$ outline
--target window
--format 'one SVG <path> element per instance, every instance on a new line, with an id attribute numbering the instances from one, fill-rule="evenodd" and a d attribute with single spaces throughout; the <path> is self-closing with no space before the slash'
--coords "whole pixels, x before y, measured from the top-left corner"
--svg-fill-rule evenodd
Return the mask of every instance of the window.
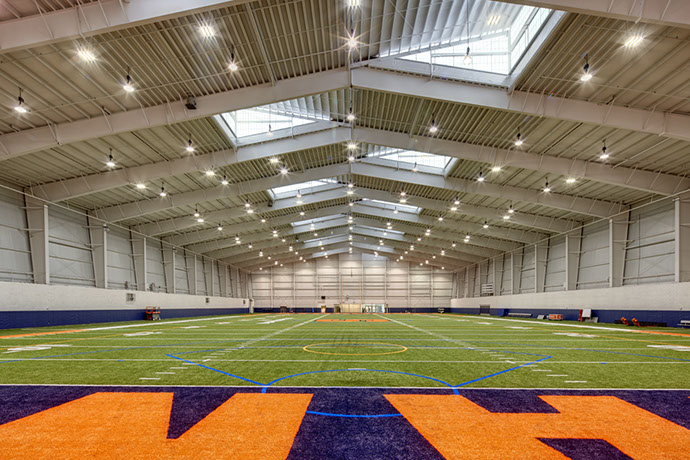
<path id="1" fill-rule="evenodd" d="M 385 148 L 369 156 L 390 160 L 407 163 L 412 165 L 416 163 L 419 166 L 427 166 L 442 169 L 446 168 L 452 159 L 451 157 L 439 155 L 408 150 L 390 149 L 385 149 Z"/>

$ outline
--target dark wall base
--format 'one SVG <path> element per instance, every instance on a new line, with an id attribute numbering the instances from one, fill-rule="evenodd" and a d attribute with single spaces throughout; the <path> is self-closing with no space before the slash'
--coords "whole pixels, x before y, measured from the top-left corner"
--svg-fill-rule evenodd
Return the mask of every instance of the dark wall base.
<path id="1" fill-rule="evenodd" d="M 674 327 L 678 325 L 681 320 L 686 320 L 690 319 L 690 311 L 666 310 L 627 310 L 618 309 L 614 310 L 592 310 L 592 316 L 598 317 L 600 323 L 612 323 L 624 316 L 628 321 L 634 318 L 641 322 L 666 323 L 667 326 Z M 508 313 L 531 313 L 534 319 L 538 315 L 563 314 L 565 320 L 577 321 L 579 316 L 579 310 L 571 309 L 529 309 L 513 308 L 509 309 L 497 308 L 492 307 L 489 313 L 493 316 L 507 316 Z M 461 308 L 452 308 L 450 312 L 479 315 L 479 308 L 469 307 L 463 307 Z"/>
<path id="2" fill-rule="evenodd" d="M 20 311 L 0 312 L 0 329 L 53 326 L 98 323 L 133 321 L 145 320 L 144 309 L 140 310 L 89 310 L 67 311 Z M 161 313 L 162 319 L 249 313 L 247 308 L 202 308 L 168 309 L 162 308 Z"/>
<path id="3" fill-rule="evenodd" d="M 411 308 L 397 307 L 390 307 L 387 312 L 394 313 L 438 313 L 438 307 L 415 307 Z M 297 307 L 293 309 L 288 309 L 288 312 L 301 313 L 319 313 L 321 312 L 320 308 L 302 307 Z M 254 312 L 257 313 L 280 313 L 280 307 L 273 308 L 269 307 L 255 307 Z M 326 307 L 326 313 L 333 313 L 334 311 L 333 307 Z M 450 309 L 448 306 L 444 309 L 447 313 Z"/>

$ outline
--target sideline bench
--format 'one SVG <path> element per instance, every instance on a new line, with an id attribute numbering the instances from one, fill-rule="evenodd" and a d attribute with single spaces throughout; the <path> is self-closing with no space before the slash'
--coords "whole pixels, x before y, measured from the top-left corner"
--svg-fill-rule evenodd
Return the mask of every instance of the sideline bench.
<path id="1" fill-rule="evenodd" d="M 514 313 L 510 312 L 506 315 L 509 317 L 523 317 L 528 318 L 532 316 L 532 314 L 530 313 Z"/>
<path id="2" fill-rule="evenodd" d="M 681 320 L 678 326 L 681 327 L 685 328 L 686 327 L 690 327 L 690 320 Z"/>

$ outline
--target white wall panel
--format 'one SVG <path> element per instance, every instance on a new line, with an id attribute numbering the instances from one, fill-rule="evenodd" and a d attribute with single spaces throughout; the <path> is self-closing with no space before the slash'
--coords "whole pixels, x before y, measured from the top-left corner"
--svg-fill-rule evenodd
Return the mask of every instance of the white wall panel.
<path id="1" fill-rule="evenodd" d="M 125 282 L 130 290 L 136 285 L 135 272 L 132 246 L 129 233 L 119 228 L 112 228 L 106 233 L 107 241 L 107 266 L 108 288 L 115 289 L 125 289 Z"/>
<path id="2" fill-rule="evenodd" d="M 72 285 L 95 286 L 95 281 L 91 245 L 86 216 L 55 207 L 49 207 L 49 248 L 51 283 Z"/>
<path id="3" fill-rule="evenodd" d="M 187 274 L 187 268 L 186 259 L 183 252 L 179 250 L 174 252 L 175 262 L 175 289 L 177 293 L 189 294 L 190 290 L 189 285 Z"/>
<path id="4" fill-rule="evenodd" d="M 634 210 L 631 213 L 625 259 L 626 259 L 623 285 L 669 282 L 674 280 L 674 253 L 675 249 L 674 210 L 673 202 L 668 202 L 661 205 Z"/>
<path id="5" fill-rule="evenodd" d="M 24 208 L 24 201 L 22 195 L 0 187 L 0 281 L 32 282 L 33 278 L 27 220 Z"/>
<path id="6" fill-rule="evenodd" d="M 166 292 L 167 287 L 163 261 L 162 244 L 159 240 L 147 239 L 147 275 L 149 285 L 154 284 L 155 286 L 154 292 Z M 150 285 L 145 288 L 150 291 Z"/>
<path id="7" fill-rule="evenodd" d="M 529 245 L 524 248 L 522 259 L 522 265 L 520 271 L 520 277 L 519 293 L 531 293 L 535 292 L 535 274 L 534 265 L 535 249 L 534 245 Z"/>
<path id="8" fill-rule="evenodd" d="M 566 259 L 565 255 L 566 246 L 564 237 L 553 238 L 549 247 L 547 256 L 546 273 L 544 289 L 545 292 L 561 291 L 565 289 Z"/>
<path id="9" fill-rule="evenodd" d="M 607 220 L 606 221 L 586 226 L 583 230 L 583 236 L 581 250 L 580 267 L 577 285 L 577 289 L 587 289 L 600 288 L 608 286 L 609 278 L 609 262 L 610 258 L 609 249 L 609 224 Z"/>

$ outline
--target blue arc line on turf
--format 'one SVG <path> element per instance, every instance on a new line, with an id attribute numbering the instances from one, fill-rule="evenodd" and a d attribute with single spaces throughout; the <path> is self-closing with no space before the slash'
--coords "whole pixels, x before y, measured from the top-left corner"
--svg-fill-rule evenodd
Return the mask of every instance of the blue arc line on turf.
<path id="1" fill-rule="evenodd" d="M 375 418 L 392 417 L 396 417 L 403 415 L 399 413 L 391 414 L 386 414 L 364 415 L 357 415 L 341 414 L 331 413 L 312 411 L 307 410 L 306 412 L 307 414 L 329 416 L 336 417 L 359 418 Z"/>
<path id="2" fill-rule="evenodd" d="M 241 380 L 254 384 L 258 385 L 262 385 L 261 383 L 245 378 L 229 373 L 201 364 L 181 358 L 177 357 L 173 355 L 167 354 L 166 356 L 185 362 L 192 364 L 196 366 L 216 372 Z"/>
<path id="3" fill-rule="evenodd" d="M 460 394 L 454 388 L 453 386 L 446 382 L 439 379 L 434 378 L 418 374 L 396 371 L 385 370 L 367 369 L 335 369 L 331 370 L 325 370 L 304 372 L 290 375 L 276 379 L 265 385 L 262 389 L 262 393 L 266 393 L 267 388 L 280 381 L 297 376 L 322 373 L 337 372 L 374 372 L 389 373 L 403 375 L 407 375 L 421 378 L 438 382 L 452 389 L 455 394 Z"/>
<path id="4" fill-rule="evenodd" d="M 465 386 L 475 382 L 479 381 L 502 374 L 533 364 L 552 358 L 552 356 L 546 356 L 546 357 L 518 366 L 498 372 L 482 377 L 468 381 L 462 383 L 454 386 L 454 388 Z"/>

